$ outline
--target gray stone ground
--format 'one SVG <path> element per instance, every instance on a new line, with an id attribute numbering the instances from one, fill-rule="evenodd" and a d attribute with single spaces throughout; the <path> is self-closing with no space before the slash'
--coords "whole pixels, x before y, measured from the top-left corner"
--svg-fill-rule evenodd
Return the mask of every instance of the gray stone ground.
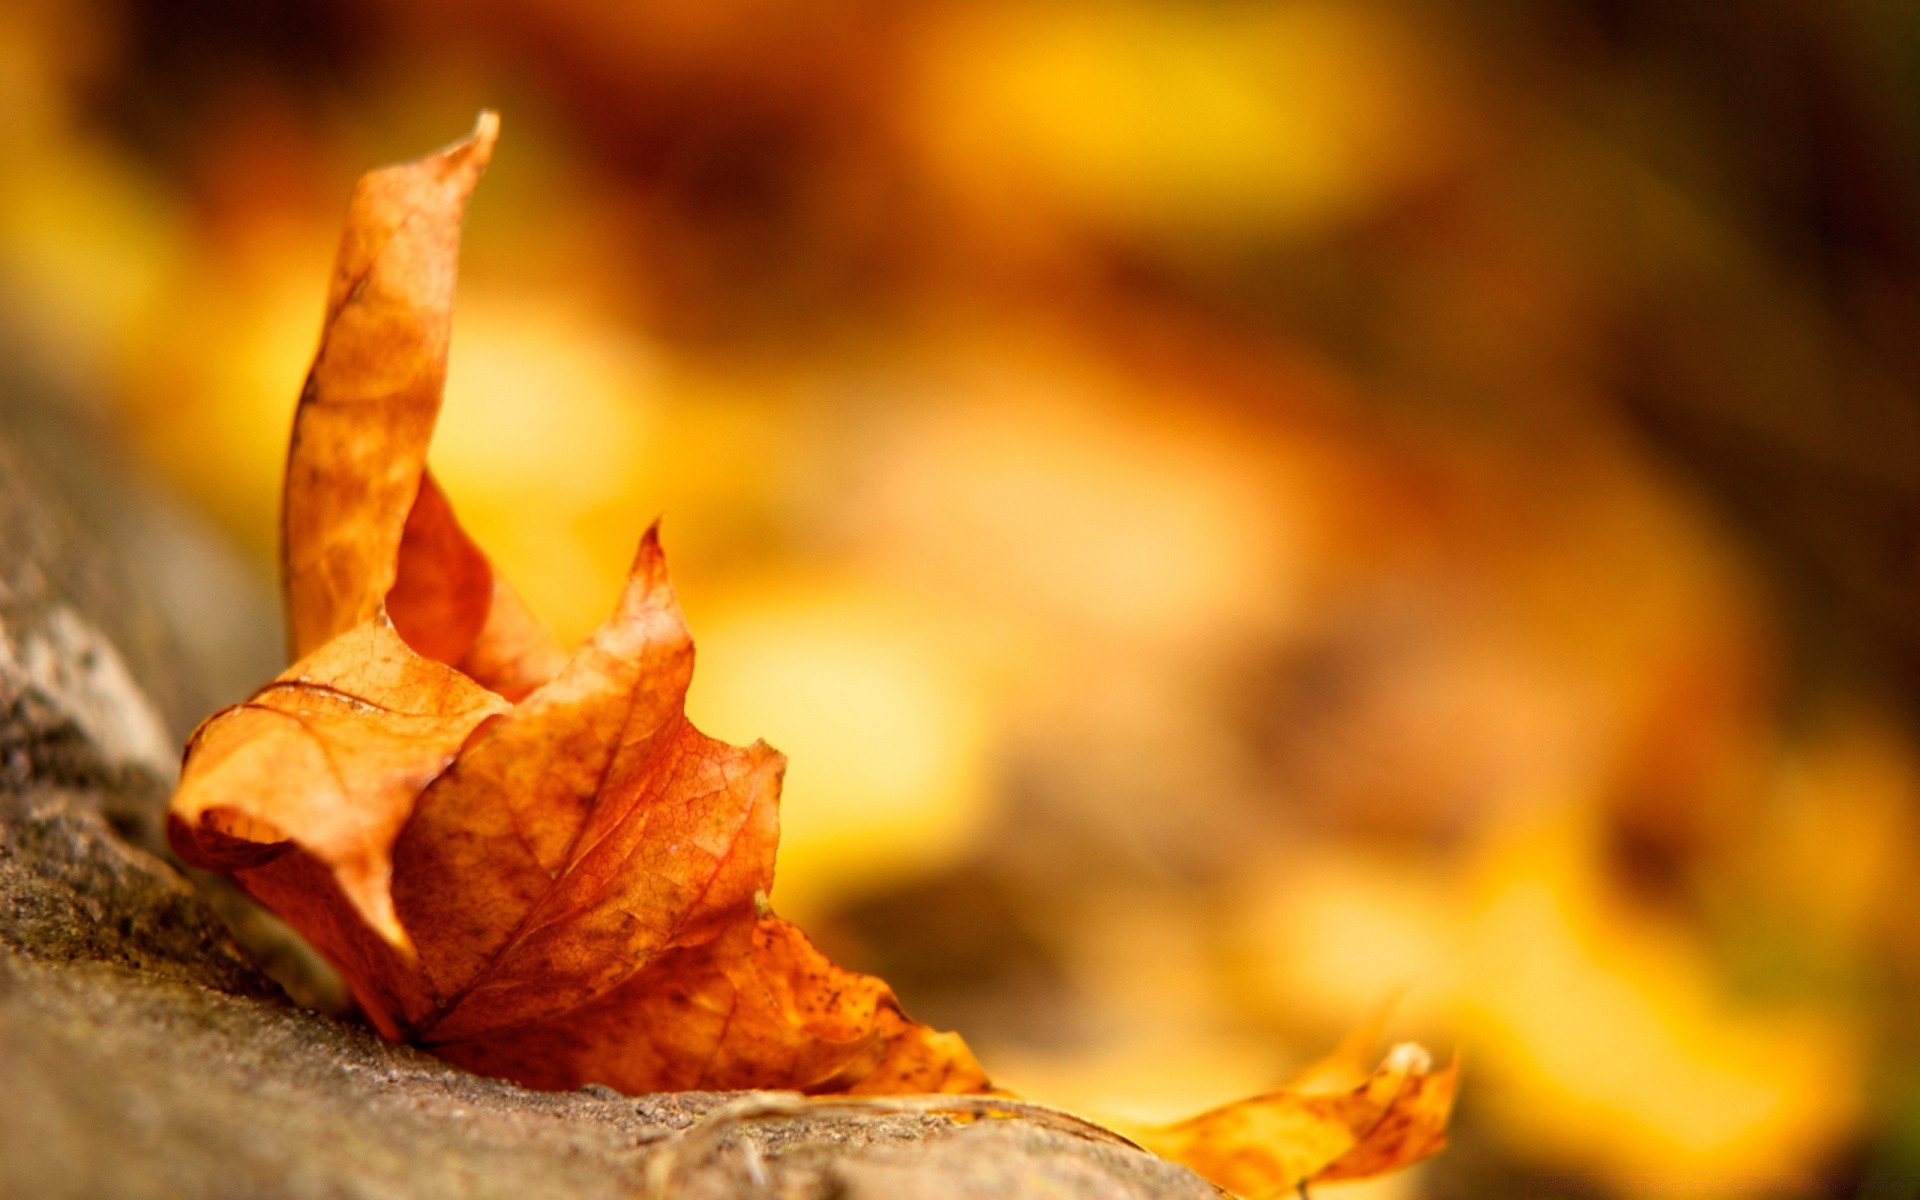
<path id="1" fill-rule="evenodd" d="M 169 627 L 153 573 L 127 569 L 150 539 L 98 531 L 98 514 L 116 509 L 98 497 L 76 506 L 96 519 L 92 531 L 72 514 L 53 479 L 107 488 L 113 471 L 0 440 L 0 1200 L 78 1197 L 669 1197 L 1207 1197 L 1216 1193 L 1196 1177 L 1092 1128 L 1022 1105 L 986 1112 L 900 1101 L 884 1105 L 805 1105 L 790 1097 L 690 1094 L 625 1097 L 599 1088 L 571 1094 L 536 1093 L 462 1072 L 342 1020 L 290 1003 L 275 977 L 312 1004 L 338 997 L 267 920 L 211 880 L 190 881 L 165 859 L 156 826 L 174 775 L 181 721 L 212 688 L 192 668 L 195 633 Z M 207 619 L 245 628 L 240 599 Z"/>

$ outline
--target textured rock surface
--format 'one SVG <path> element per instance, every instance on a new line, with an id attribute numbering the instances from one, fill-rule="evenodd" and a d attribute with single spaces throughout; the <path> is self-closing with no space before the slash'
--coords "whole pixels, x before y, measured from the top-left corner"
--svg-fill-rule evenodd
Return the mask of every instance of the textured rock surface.
<path id="1" fill-rule="evenodd" d="M 806 1104 L 793 1097 L 689 1094 L 630 1098 L 602 1090 L 543 1095 L 467 1074 L 341 1021 L 293 1005 L 233 942 L 206 899 L 161 857 L 156 820 L 172 780 L 176 734 L 147 698 L 149 688 L 193 695 L 170 671 L 167 633 L 42 484 L 20 450 L 0 442 L 0 1097 L 0 1198 L 119 1197 L 982 1197 L 1207 1197 L 1215 1192 L 1193 1175 L 1068 1118 L 999 1102 Z"/>

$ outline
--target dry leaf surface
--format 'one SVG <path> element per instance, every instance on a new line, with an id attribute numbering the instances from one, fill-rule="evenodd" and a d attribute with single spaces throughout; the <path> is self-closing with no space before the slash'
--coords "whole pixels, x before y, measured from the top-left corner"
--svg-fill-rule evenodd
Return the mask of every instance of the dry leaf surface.
<path id="1" fill-rule="evenodd" d="M 1457 1063 L 1436 1073 L 1421 1048 L 1405 1043 L 1395 1048 L 1377 1069 L 1351 1088 L 1331 1091 L 1286 1090 L 1240 1101 L 1170 1126 L 1134 1133 L 1135 1141 L 1158 1153 L 1187 1165 L 1222 1187 L 1247 1196 L 1271 1195 L 1307 1183 L 1360 1179 L 1382 1174 L 1433 1155 L 1442 1149 L 1458 1079 Z"/>
<path id="2" fill-rule="evenodd" d="M 736 748 L 699 733 L 683 713 L 694 653 L 654 530 L 645 535 L 613 615 L 576 650 L 562 648 L 461 528 L 425 463 L 445 379 L 462 211 L 493 147 L 498 121 L 486 113 L 471 137 L 427 158 L 367 174 L 355 190 L 329 293 L 322 339 L 297 409 L 283 507 L 283 575 L 293 667 L 245 702 L 210 717 L 193 736 L 169 815 L 170 840 L 189 863 L 230 873 L 331 959 L 378 1030 L 477 1071 L 552 1090 L 596 1082 L 632 1092 L 696 1089 L 787 1089 L 811 1094 L 974 1093 L 992 1089 L 960 1037 L 911 1022 L 883 981 L 834 967 L 796 927 L 769 912 L 783 757 L 763 743 Z M 1262 1196 L 1308 1180 L 1370 1176 L 1432 1154 L 1442 1143 L 1455 1072 L 1429 1073 L 1423 1057 L 1399 1053 L 1351 1092 L 1262 1096 L 1141 1137 L 1234 1191 Z"/>

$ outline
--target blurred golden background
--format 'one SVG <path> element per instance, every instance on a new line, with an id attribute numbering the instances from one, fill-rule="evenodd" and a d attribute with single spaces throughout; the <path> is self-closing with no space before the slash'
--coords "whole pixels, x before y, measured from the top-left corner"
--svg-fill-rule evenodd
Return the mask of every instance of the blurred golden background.
<path id="1" fill-rule="evenodd" d="M 1453 1151 L 1408 1174 L 1335 1194 L 1368 1197 L 1920 1196 L 1920 754 L 1920 206 L 1914 190 L 1920 9 L 1883 0 L 1354 0 L 766 0 L 596 4 L 578 0 L 6 0 L 0 22 L 0 416 L 104 440 L 156 493 L 139 546 L 207 691 L 178 710 L 233 700 L 279 665 L 270 563 L 284 445 L 348 189 L 360 170 L 444 144 L 492 105 L 506 132 L 469 219 L 449 391 L 433 464 L 468 526 L 558 629 L 578 638 L 609 609 L 640 531 L 658 514 L 700 650 L 694 720 L 731 741 L 764 737 L 791 756 L 777 903 L 845 963 L 885 975 L 918 1017 L 962 1030 L 1006 1086 L 1092 1115 L 1168 1118 L 1277 1084 L 1395 996 L 1394 1033 L 1463 1052 L 1469 1073 Z"/>

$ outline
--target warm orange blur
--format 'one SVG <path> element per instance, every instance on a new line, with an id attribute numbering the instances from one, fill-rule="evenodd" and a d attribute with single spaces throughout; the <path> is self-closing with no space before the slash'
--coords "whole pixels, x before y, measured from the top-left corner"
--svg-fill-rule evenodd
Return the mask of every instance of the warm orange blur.
<path id="1" fill-rule="evenodd" d="M 663 524 L 701 656 L 692 715 L 725 740 L 767 739 L 791 757 L 777 903 L 851 965 L 885 974 L 919 1017 L 959 1027 L 1004 1084 L 1088 1114 L 1166 1118 L 1279 1083 L 1396 994 L 1392 1033 L 1462 1050 L 1467 1073 L 1455 1150 L 1354 1197 L 1908 1195 L 1920 1173 L 1919 765 L 1911 713 L 1920 630 L 1911 523 L 1920 512 L 1920 250 L 1907 96 L 1920 76 L 1920 25 L 1877 3 L 1746 6 L 1397 0 L 599 4 L 560 0 L 305 4 L 246 18 L 216 3 L 26 0 L 0 12 L 0 350 L 85 410 L 268 573 L 285 441 L 347 190 L 359 170 L 454 138 L 484 103 L 503 111 L 502 145 L 472 213 L 435 469 L 467 524 L 539 611 L 576 639 L 607 611 L 645 524 Z"/>

